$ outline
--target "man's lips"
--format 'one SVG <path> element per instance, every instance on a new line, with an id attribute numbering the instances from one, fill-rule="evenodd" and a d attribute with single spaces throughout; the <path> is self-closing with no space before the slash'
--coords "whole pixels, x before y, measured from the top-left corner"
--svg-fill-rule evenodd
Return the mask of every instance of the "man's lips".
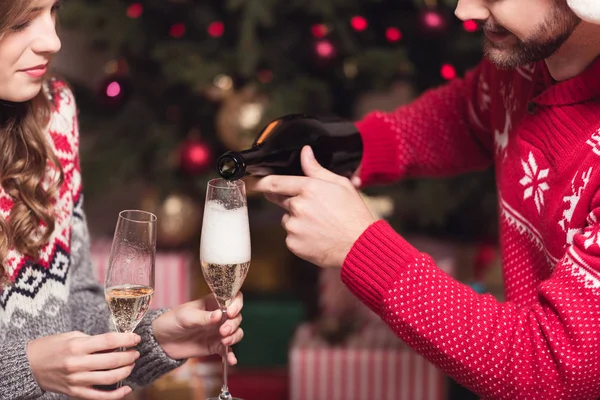
<path id="1" fill-rule="evenodd" d="M 496 30 L 484 29 L 484 33 L 487 38 L 493 42 L 499 42 L 504 40 L 510 36 L 510 32 L 506 30 Z"/>

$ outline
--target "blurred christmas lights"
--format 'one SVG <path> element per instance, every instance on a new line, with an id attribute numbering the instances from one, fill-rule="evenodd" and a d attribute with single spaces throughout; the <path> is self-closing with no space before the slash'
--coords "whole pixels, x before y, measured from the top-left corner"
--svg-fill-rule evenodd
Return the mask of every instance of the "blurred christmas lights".
<path id="1" fill-rule="evenodd" d="M 388 27 L 386 30 L 386 37 L 389 42 L 395 42 L 399 41 L 402 37 L 402 33 L 401 32 L 398 28 L 394 27 Z"/>
<path id="2" fill-rule="evenodd" d="M 210 36 L 214 38 L 221 37 L 224 33 L 225 28 L 224 27 L 224 23 L 220 21 L 215 21 L 210 24 L 209 25 L 207 31 Z"/>
<path id="3" fill-rule="evenodd" d="M 177 23 L 173 25 L 172 25 L 170 29 L 169 30 L 169 35 L 174 38 L 180 38 L 184 36 L 185 32 L 185 25 L 182 23 Z"/>
<path id="4" fill-rule="evenodd" d="M 140 17 L 143 12 L 143 6 L 139 3 L 133 3 L 127 7 L 126 13 L 129 18 L 135 19 Z"/>
<path id="5" fill-rule="evenodd" d="M 456 78 L 457 74 L 456 70 L 454 66 L 450 64 L 443 64 L 440 70 L 440 74 L 444 79 L 449 80 Z"/>
<path id="6" fill-rule="evenodd" d="M 365 17 L 359 16 L 355 16 L 351 18 L 351 25 L 354 30 L 359 31 L 363 31 L 367 29 L 368 27 L 368 22 Z"/>

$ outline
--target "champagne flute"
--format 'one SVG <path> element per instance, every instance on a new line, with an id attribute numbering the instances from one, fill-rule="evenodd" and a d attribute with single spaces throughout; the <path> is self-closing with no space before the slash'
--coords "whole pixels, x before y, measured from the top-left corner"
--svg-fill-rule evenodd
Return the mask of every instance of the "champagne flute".
<path id="1" fill-rule="evenodd" d="M 244 182 L 240 180 L 230 182 L 223 179 L 214 179 L 208 182 L 201 237 L 200 250 L 200 259 L 204 277 L 215 297 L 223 314 L 222 323 L 227 322 L 227 308 L 240 289 L 249 269 L 251 254 L 250 237 L 246 195 Z M 227 355 L 230 348 L 225 345 L 223 359 L 223 383 L 220 395 L 207 400 L 242 400 L 238 398 L 232 398 L 228 388 L 228 368 Z"/>
<path id="2" fill-rule="evenodd" d="M 105 283 L 105 296 L 115 328 L 118 332 L 127 333 L 133 332 L 148 310 L 154 291 L 154 272 L 156 245 L 156 225 L 157 217 L 153 214 L 145 211 L 133 210 L 124 210 L 119 213 L 111 249 Z M 117 388 L 122 387 L 122 380 L 117 384 Z"/>

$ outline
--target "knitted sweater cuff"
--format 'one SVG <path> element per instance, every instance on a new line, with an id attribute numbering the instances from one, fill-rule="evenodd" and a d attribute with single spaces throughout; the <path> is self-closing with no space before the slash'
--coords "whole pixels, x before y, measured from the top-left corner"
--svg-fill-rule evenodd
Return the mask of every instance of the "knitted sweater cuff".
<path id="1" fill-rule="evenodd" d="M 362 120 L 356 123 L 356 125 L 361 135 L 363 142 L 363 154 L 361 164 L 361 171 L 360 176 L 363 186 L 382 183 L 394 182 L 400 179 L 406 169 L 406 165 L 402 165 L 399 153 L 401 140 L 397 137 L 400 133 L 391 128 L 390 122 L 385 120 L 387 118 L 383 113 L 375 112 L 368 115 Z"/>
<path id="2" fill-rule="evenodd" d="M 135 331 L 142 339 L 136 348 L 140 353 L 140 358 L 136 361 L 136 365 L 130 379 L 137 385 L 142 386 L 148 385 L 161 376 L 184 364 L 188 360 L 176 360 L 171 358 L 165 353 L 156 340 L 153 334 L 152 327 L 152 322 L 159 316 L 168 310 L 163 309 L 159 310 L 150 310 L 143 321 Z"/>
<path id="3" fill-rule="evenodd" d="M 380 220 L 370 226 L 355 243 L 346 258 L 341 273 L 342 280 L 355 295 L 370 308 L 376 312 L 380 309 L 382 295 L 394 281 L 400 273 L 418 258 L 421 253 L 398 234 L 393 229 L 387 222 Z"/>
<path id="4" fill-rule="evenodd" d="M 34 377 L 27 355 L 27 346 L 30 339 L 20 339 L 15 341 L 6 341 L 0 344 L 0 398 L 7 400 L 16 399 L 23 400 L 36 399 L 42 396 L 44 392 L 39 386 Z"/>

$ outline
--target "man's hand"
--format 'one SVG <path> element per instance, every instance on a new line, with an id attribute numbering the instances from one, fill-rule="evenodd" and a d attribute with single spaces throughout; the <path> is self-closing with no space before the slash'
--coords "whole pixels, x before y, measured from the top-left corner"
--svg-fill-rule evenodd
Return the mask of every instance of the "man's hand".
<path id="1" fill-rule="evenodd" d="M 321 267 L 341 267 L 351 247 L 369 225 L 375 221 L 359 194 L 348 179 L 335 174 L 322 167 L 316 160 L 310 147 L 305 147 L 301 154 L 302 167 L 306 176 L 281 176 L 271 175 L 254 182 L 249 181 L 248 190 L 265 193 L 267 198 L 287 211 L 282 220 L 282 224 L 287 232 L 286 244 L 291 251 L 298 256 Z"/>

